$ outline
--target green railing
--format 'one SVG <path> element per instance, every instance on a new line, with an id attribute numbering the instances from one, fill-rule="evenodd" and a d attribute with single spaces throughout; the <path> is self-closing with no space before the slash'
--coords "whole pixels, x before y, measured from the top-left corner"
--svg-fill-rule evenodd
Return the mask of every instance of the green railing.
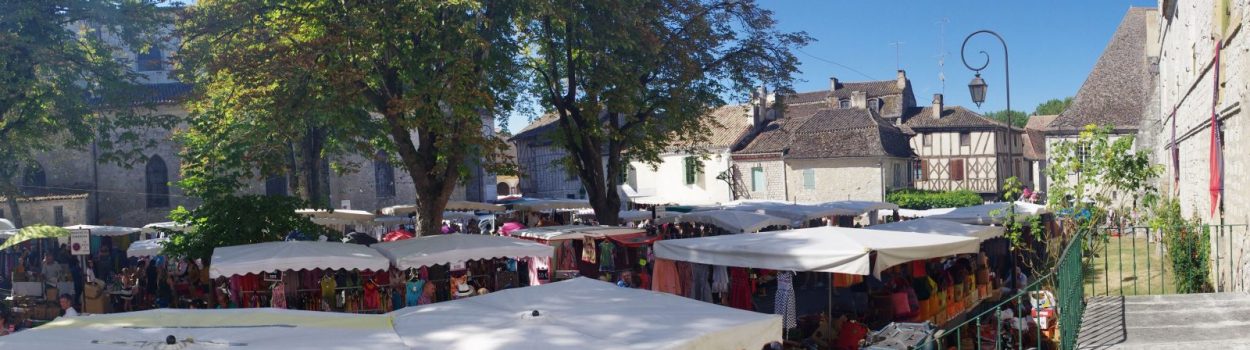
<path id="1" fill-rule="evenodd" d="M 1084 234 L 1077 234 L 1068 241 L 1054 269 L 1040 276 L 1014 294 L 1002 297 L 997 303 L 979 305 L 965 318 L 954 322 L 937 333 L 933 340 L 936 349 L 945 349 L 951 347 L 958 349 L 1050 349 L 1045 343 L 1053 342 L 1062 349 L 1074 349 L 1085 305 L 1083 256 L 1087 249 Z M 1046 316 L 1046 324 L 1035 325 L 1033 301 L 1043 299 L 1046 293 L 1050 293 L 1052 305 L 1044 305 L 1056 311 L 1057 315 Z"/>
<path id="2" fill-rule="evenodd" d="M 1085 279 L 1085 293 L 1091 297 L 1176 294 L 1180 292 L 1175 283 L 1177 274 L 1168 256 L 1165 232 L 1156 228 L 1135 226 L 1131 227 L 1109 227 L 1099 229 L 1096 234 L 1088 238 L 1088 264 Z M 1211 286 L 1197 291 L 1223 292 L 1238 291 L 1244 282 L 1240 265 L 1244 262 L 1239 252 L 1248 247 L 1247 242 L 1250 237 L 1250 225 L 1197 225 L 1178 227 L 1191 233 L 1204 233 L 1209 236 L 1208 253 L 1208 276 Z"/>

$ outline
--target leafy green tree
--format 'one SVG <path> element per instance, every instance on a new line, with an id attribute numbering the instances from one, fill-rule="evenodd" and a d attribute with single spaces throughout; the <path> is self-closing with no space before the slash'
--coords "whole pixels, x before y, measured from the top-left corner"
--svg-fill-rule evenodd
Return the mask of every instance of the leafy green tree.
<path id="1" fill-rule="evenodd" d="M 548 112 L 559 116 L 554 141 L 569 152 L 565 169 L 572 169 L 580 179 L 600 223 L 611 224 L 618 222 L 620 175 L 633 160 L 657 165 L 661 153 L 676 145 L 698 144 L 705 140 L 710 123 L 705 116 L 709 110 L 725 104 L 724 98 L 762 84 L 776 86 L 785 92 L 798 64 L 791 50 L 812 41 L 805 33 L 783 33 L 776 30 L 772 13 L 751 1 L 657 0 L 564 1 L 536 0 L 523 25 L 520 37 L 527 50 L 523 58 L 539 100 Z"/>
<path id="2" fill-rule="evenodd" d="M 171 235 L 169 240 L 163 244 L 163 253 L 175 258 L 202 259 L 206 264 L 210 262 L 213 250 L 218 247 L 279 241 L 295 230 L 313 240 L 321 235 L 334 238 L 334 234 L 302 215 L 296 214 L 295 210 L 307 207 L 307 202 L 293 197 L 247 195 L 243 196 L 221 196 L 206 200 L 203 204 L 190 211 L 182 207 L 172 210 L 170 218 L 195 229 L 189 232 Z"/>
<path id="3" fill-rule="evenodd" d="M 168 15 L 157 6 L 163 1 L 119 0 L 7 0 L 0 3 L 0 194 L 7 198 L 14 223 L 22 226 L 21 214 L 17 207 L 17 198 L 22 196 L 20 185 L 21 171 L 29 167 L 36 152 L 65 148 L 82 149 L 95 142 L 103 152 L 102 159 L 127 165 L 155 142 L 140 137 L 142 129 L 148 127 L 167 127 L 170 120 L 154 114 L 144 105 L 136 102 L 141 91 L 136 85 L 141 80 L 130 61 L 116 55 L 133 49 L 145 49 L 157 42 L 155 34 Z"/>
<path id="4" fill-rule="evenodd" d="M 521 2 L 496 0 L 410 0 L 384 1 L 274 0 L 202 0 L 187 12 L 182 26 L 188 58 L 186 74 L 223 75 L 232 79 L 245 79 L 243 86 L 297 90 L 299 79 L 311 79 L 317 105 L 365 111 L 381 125 L 390 139 L 382 148 L 393 149 L 415 184 L 418 232 L 436 232 L 440 226 L 442 212 L 458 181 L 467 176 L 466 161 L 480 159 L 491 170 L 502 165 L 503 140 L 485 137 L 482 131 L 510 109 L 516 94 L 518 68 L 514 66 L 519 49 L 515 23 Z M 319 125 L 359 125 L 338 114 L 332 123 Z M 258 112 L 254 107 L 227 107 L 234 113 Z M 290 113 L 272 113 L 264 118 L 287 118 Z"/>
<path id="5" fill-rule="evenodd" d="M 991 119 L 1004 123 L 1008 123 L 1008 119 L 1010 116 L 1010 125 L 1017 127 L 1024 127 L 1027 123 L 1029 116 L 1023 112 L 1017 111 L 1012 111 L 1009 113 L 1005 110 L 987 112 L 984 116 Z"/>
<path id="6" fill-rule="evenodd" d="M 1066 237 L 1076 234 L 1096 232 L 1100 226 L 1134 224 L 1144 209 L 1154 206 L 1158 199 L 1158 191 L 1153 181 L 1162 171 L 1161 167 L 1150 162 L 1147 151 L 1133 149 L 1134 137 L 1130 135 L 1111 137 L 1111 128 L 1088 125 L 1077 137 L 1058 142 L 1048 149 L 1048 154 L 1051 158 L 1046 171 L 1049 181 L 1047 205 L 1057 216 Z M 1105 235 L 1100 237 L 1090 236 L 1091 245 L 1104 243 L 1106 239 Z"/>
<path id="7" fill-rule="evenodd" d="M 1073 98 L 1071 97 L 1067 97 L 1062 99 L 1052 99 L 1039 104 L 1033 113 L 1033 115 L 1057 115 L 1061 113 L 1071 105 Z"/>

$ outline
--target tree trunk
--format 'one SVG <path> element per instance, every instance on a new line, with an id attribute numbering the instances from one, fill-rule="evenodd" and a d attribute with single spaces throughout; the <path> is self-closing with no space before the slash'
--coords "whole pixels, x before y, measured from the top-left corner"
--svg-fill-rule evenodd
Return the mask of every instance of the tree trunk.
<path id="1" fill-rule="evenodd" d="M 13 193 L 5 194 L 11 215 L 11 221 L 16 228 L 20 228 L 24 227 L 24 225 L 21 214 L 18 201 L 18 195 Z M 20 191 L 16 192 L 20 194 Z"/>
<path id="2" fill-rule="evenodd" d="M 389 112 L 384 114 L 388 123 L 390 136 L 395 143 L 403 166 L 413 180 L 416 196 L 415 201 L 416 211 L 414 221 L 417 236 L 423 236 L 441 233 L 442 221 L 442 214 L 459 178 L 459 166 L 463 162 L 466 151 L 444 151 L 439 149 L 439 137 L 450 137 L 450 145 L 459 145 L 461 137 L 455 134 L 440 135 L 424 130 L 409 130 L 402 122 L 405 116 L 403 112 Z M 463 125 L 449 129 L 455 132 L 477 132 L 478 128 L 470 128 Z M 438 159 L 441 152 L 445 158 L 443 162 Z M 411 134 L 417 133 L 417 139 L 415 143 Z"/>
<path id="3" fill-rule="evenodd" d="M 323 128 L 315 127 L 309 127 L 301 140 L 295 156 L 296 160 L 293 170 L 295 177 L 296 189 L 295 194 L 302 199 L 307 200 L 313 207 L 330 207 L 329 188 L 329 171 L 321 154 L 323 150 L 326 133 Z"/>

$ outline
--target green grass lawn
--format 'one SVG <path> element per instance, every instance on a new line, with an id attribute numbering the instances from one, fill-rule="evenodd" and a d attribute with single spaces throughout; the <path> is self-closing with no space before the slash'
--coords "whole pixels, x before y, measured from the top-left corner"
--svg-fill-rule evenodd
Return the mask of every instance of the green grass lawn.
<path id="1" fill-rule="evenodd" d="M 1122 295 L 1150 295 L 1175 293 L 1175 288 L 1172 283 L 1173 273 L 1167 265 L 1166 256 L 1161 245 L 1156 242 L 1149 242 L 1143 237 L 1121 236 L 1123 237 L 1110 237 L 1106 243 L 1101 245 L 1092 259 L 1085 277 L 1085 296 Z"/>

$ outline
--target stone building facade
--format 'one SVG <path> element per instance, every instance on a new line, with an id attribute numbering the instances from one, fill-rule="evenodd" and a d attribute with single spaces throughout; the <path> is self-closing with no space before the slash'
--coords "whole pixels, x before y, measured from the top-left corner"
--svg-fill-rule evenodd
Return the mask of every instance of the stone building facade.
<path id="1" fill-rule="evenodd" d="M 995 199 L 1008 177 L 1015 176 L 1027 187 L 1032 187 L 1034 183 L 1028 160 L 1024 156 L 1023 129 L 1009 128 L 1005 124 L 979 115 L 960 106 L 944 106 L 942 94 L 934 94 L 932 106 L 912 108 L 904 118 L 903 126 L 913 134 L 909 145 L 919 155 L 915 168 L 915 187 L 920 189 L 944 191 L 964 189 L 976 192 L 989 199 Z"/>
<path id="2" fill-rule="evenodd" d="M 1156 48 L 1158 83 L 1155 87 L 1155 108 L 1163 112 L 1158 123 L 1142 130 L 1143 134 L 1152 134 L 1157 141 L 1153 147 L 1155 158 L 1168 169 L 1161 186 L 1179 199 L 1186 215 L 1199 215 L 1204 221 L 1214 224 L 1250 224 L 1250 180 L 1244 175 L 1250 168 L 1250 108 L 1250 50 L 1246 22 L 1250 17 L 1250 2 L 1243 0 L 1220 0 L 1188 1 L 1160 0 L 1158 10 L 1149 11 L 1158 32 Z M 1214 279 L 1227 289 L 1246 290 L 1250 271 L 1250 258 L 1247 254 L 1250 235 L 1245 229 L 1233 229 L 1233 237 L 1212 237 L 1223 241 L 1218 246 L 1223 255 L 1218 264 L 1220 276 Z M 1222 181 L 1216 181 L 1219 196 L 1212 200 L 1212 147 L 1222 156 L 1222 164 L 1214 157 L 1216 166 L 1222 165 Z M 1212 142 L 1212 115 L 1216 121 L 1217 142 Z"/>

